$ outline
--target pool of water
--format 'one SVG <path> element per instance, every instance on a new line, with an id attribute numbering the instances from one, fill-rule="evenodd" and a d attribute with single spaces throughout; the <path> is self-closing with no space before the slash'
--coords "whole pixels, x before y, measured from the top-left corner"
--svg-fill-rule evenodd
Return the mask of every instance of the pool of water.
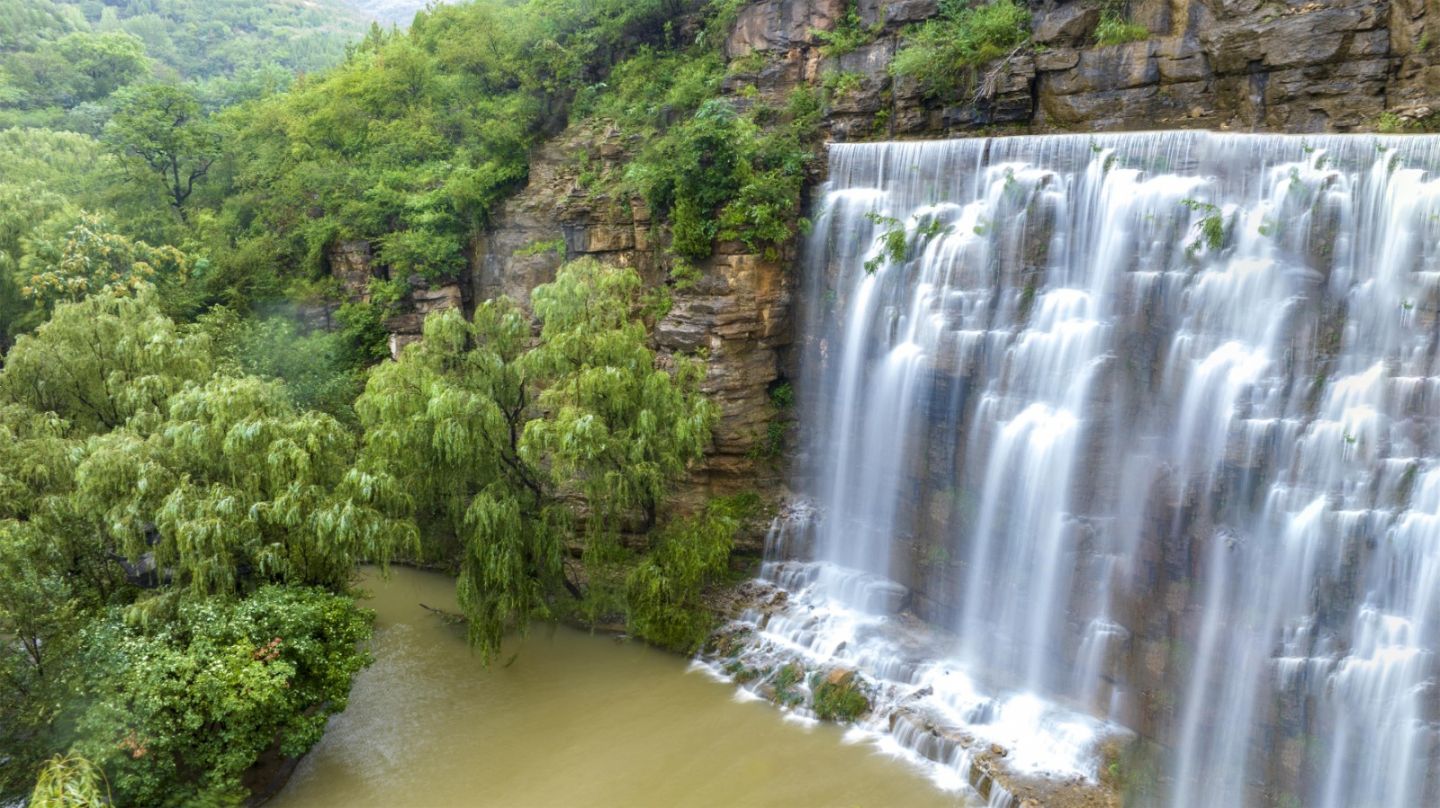
<path id="1" fill-rule="evenodd" d="M 936 789 L 918 770 L 866 743 L 847 743 L 843 728 L 785 720 L 777 709 L 765 703 L 737 700 L 735 686 L 718 682 L 680 657 L 629 642 L 549 625 L 536 626 L 525 639 L 512 642 L 488 670 L 465 644 L 463 627 L 449 625 L 419 604 L 454 610 L 453 581 L 441 575 L 396 567 L 388 581 L 368 576 L 365 586 L 374 596 L 365 604 L 376 611 L 375 664 L 357 677 L 347 711 L 332 718 L 322 741 L 305 757 L 287 787 L 268 805 L 277 808 L 314 808 L 375 806 L 963 806 L 962 797 Z"/>

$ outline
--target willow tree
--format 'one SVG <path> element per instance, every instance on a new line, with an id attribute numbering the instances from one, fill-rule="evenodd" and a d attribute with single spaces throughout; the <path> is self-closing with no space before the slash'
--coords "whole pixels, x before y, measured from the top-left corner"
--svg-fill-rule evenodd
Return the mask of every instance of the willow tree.
<path id="1" fill-rule="evenodd" d="M 357 449 L 355 435 L 329 414 L 297 410 L 282 383 L 218 370 L 208 339 L 202 330 L 175 324 L 157 310 L 152 295 L 133 298 L 96 297 L 58 307 L 51 321 L 17 342 L 0 373 L 0 403 L 9 402 L 0 433 L 33 446 L 0 476 L 0 519 L 10 512 L 25 522 L 45 522 L 45 531 L 57 537 L 75 535 L 133 563 L 148 555 L 147 564 L 195 595 L 242 593 L 268 581 L 343 588 L 356 561 L 368 559 L 384 562 L 414 534 L 410 525 L 385 514 L 405 507 L 399 495 L 352 471 Z M 52 485 L 42 507 L 32 500 L 38 482 L 63 479 L 66 485 Z M 57 448 L 61 435 L 72 443 Z"/>
<path id="2" fill-rule="evenodd" d="M 554 282 L 535 289 L 531 302 L 542 327 L 536 340 L 528 315 L 504 297 L 480 304 L 471 322 L 452 310 L 428 317 L 422 341 L 407 348 L 398 361 L 375 367 L 355 408 L 365 429 L 362 468 L 377 484 L 408 491 L 429 553 L 457 563 L 459 600 L 469 620 L 471 640 L 485 656 L 494 653 L 505 631 L 548 612 L 547 599 L 563 590 L 581 598 L 582 586 L 564 566 L 566 541 L 574 534 L 584 538 L 582 561 L 589 567 L 613 550 L 627 520 L 642 528 L 657 520 L 668 489 L 708 445 L 716 412 L 699 390 L 704 368 L 696 361 L 681 358 L 666 370 L 648 346 L 645 326 L 638 316 L 642 284 L 635 272 L 584 259 L 561 268 Z"/>
<path id="3" fill-rule="evenodd" d="M 159 310 L 151 293 L 142 290 L 138 297 L 97 296 L 75 304 L 58 306 L 50 320 L 30 335 L 20 337 L 5 359 L 4 371 L 0 375 L 0 400 L 6 399 L 40 413 L 51 413 L 67 422 L 75 434 L 94 434 L 120 427 L 140 412 L 158 414 L 170 397 L 186 384 L 206 378 L 215 369 L 207 336 L 177 325 Z"/>

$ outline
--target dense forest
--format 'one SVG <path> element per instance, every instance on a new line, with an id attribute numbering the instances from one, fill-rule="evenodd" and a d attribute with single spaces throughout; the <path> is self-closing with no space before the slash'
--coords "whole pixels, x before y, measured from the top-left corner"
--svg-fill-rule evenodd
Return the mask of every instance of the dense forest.
<path id="1" fill-rule="evenodd" d="M 236 804 L 250 794 L 247 772 L 261 756 L 303 754 L 345 702 L 352 676 L 367 663 L 368 616 L 353 600 L 356 564 L 416 563 L 451 571 L 479 660 L 492 658 L 503 636 L 541 618 L 627 624 L 634 634 L 672 649 L 694 649 L 712 626 L 700 592 L 727 573 L 735 528 L 756 506 L 750 494 L 680 511 L 670 492 L 709 447 L 716 408 L 700 393 L 704 355 L 657 357 L 648 331 L 718 238 L 770 251 L 797 232 L 800 189 L 812 162 L 818 99 L 801 88 L 781 107 L 722 97 L 719 43 L 739 4 L 654 0 L 492 0 L 422 10 L 406 30 L 369 25 L 331 3 L 243 0 L 219 3 L 4 0 L 0 15 L 0 567 L 0 802 L 143 805 Z M 458 274 L 471 240 L 527 176 L 529 151 L 541 139 L 581 120 L 605 121 L 645 140 L 630 170 L 594 180 L 604 191 L 642 199 L 672 226 L 669 284 L 647 289 L 634 270 L 577 259 L 522 302 L 499 298 L 428 318 L 424 339 L 391 361 L 383 323 L 411 284 Z M 345 292 L 329 274 L 329 250 L 352 238 L 373 243 L 380 273 L 361 297 Z M 328 329 L 295 314 L 305 308 L 335 312 Z"/>

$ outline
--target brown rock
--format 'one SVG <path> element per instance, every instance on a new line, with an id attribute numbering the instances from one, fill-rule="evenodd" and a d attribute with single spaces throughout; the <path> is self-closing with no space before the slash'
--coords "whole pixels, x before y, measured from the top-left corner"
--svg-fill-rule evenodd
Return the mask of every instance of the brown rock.
<path id="1" fill-rule="evenodd" d="M 1067 3 L 1050 9 L 1037 12 L 1032 22 L 1033 38 L 1036 43 L 1049 46 L 1073 47 L 1086 44 L 1100 18 L 1100 7 L 1079 3 Z"/>
<path id="2" fill-rule="evenodd" d="M 743 7 L 726 42 L 725 50 L 728 57 L 733 59 L 757 51 L 786 50 L 795 45 L 818 43 L 812 32 L 816 30 L 831 30 L 846 8 L 846 0 L 765 0 Z"/>

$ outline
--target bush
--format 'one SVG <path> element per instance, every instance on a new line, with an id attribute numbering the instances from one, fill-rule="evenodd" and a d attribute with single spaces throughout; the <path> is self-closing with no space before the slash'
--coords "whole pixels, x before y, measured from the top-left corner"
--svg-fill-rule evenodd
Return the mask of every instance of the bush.
<path id="1" fill-rule="evenodd" d="M 370 661 L 360 644 L 370 637 L 371 616 L 346 597 L 311 588 L 269 586 L 242 601 L 213 598 L 180 606 L 174 620 L 151 632 L 128 624 L 119 610 L 85 630 L 84 662 L 92 704 L 79 716 L 76 750 L 105 770 L 118 803 L 155 806 L 215 804 L 245 796 L 240 777 L 272 743 L 288 756 L 299 756 L 320 739 L 329 716 L 344 709 L 354 675 Z"/>
<path id="2" fill-rule="evenodd" d="M 972 82 L 975 68 L 1023 46 L 1030 38 L 1030 11 L 1015 0 L 995 0 L 987 4 L 971 7 L 963 0 L 941 0 L 939 17 L 910 29 L 905 36 L 905 43 L 892 62 L 891 68 L 893 75 L 915 78 L 931 96 L 947 95 Z"/>
<path id="3" fill-rule="evenodd" d="M 834 30 L 816 30 L 811 33 L 822 42 L 821 53 L 826 56 L 833 57 L 844 55 L 873 42 L 883 28 L 883 20 L 868 28 L 861 23 L 856 0 L 848 0 L 845 13 L 840 17 Z"/>

